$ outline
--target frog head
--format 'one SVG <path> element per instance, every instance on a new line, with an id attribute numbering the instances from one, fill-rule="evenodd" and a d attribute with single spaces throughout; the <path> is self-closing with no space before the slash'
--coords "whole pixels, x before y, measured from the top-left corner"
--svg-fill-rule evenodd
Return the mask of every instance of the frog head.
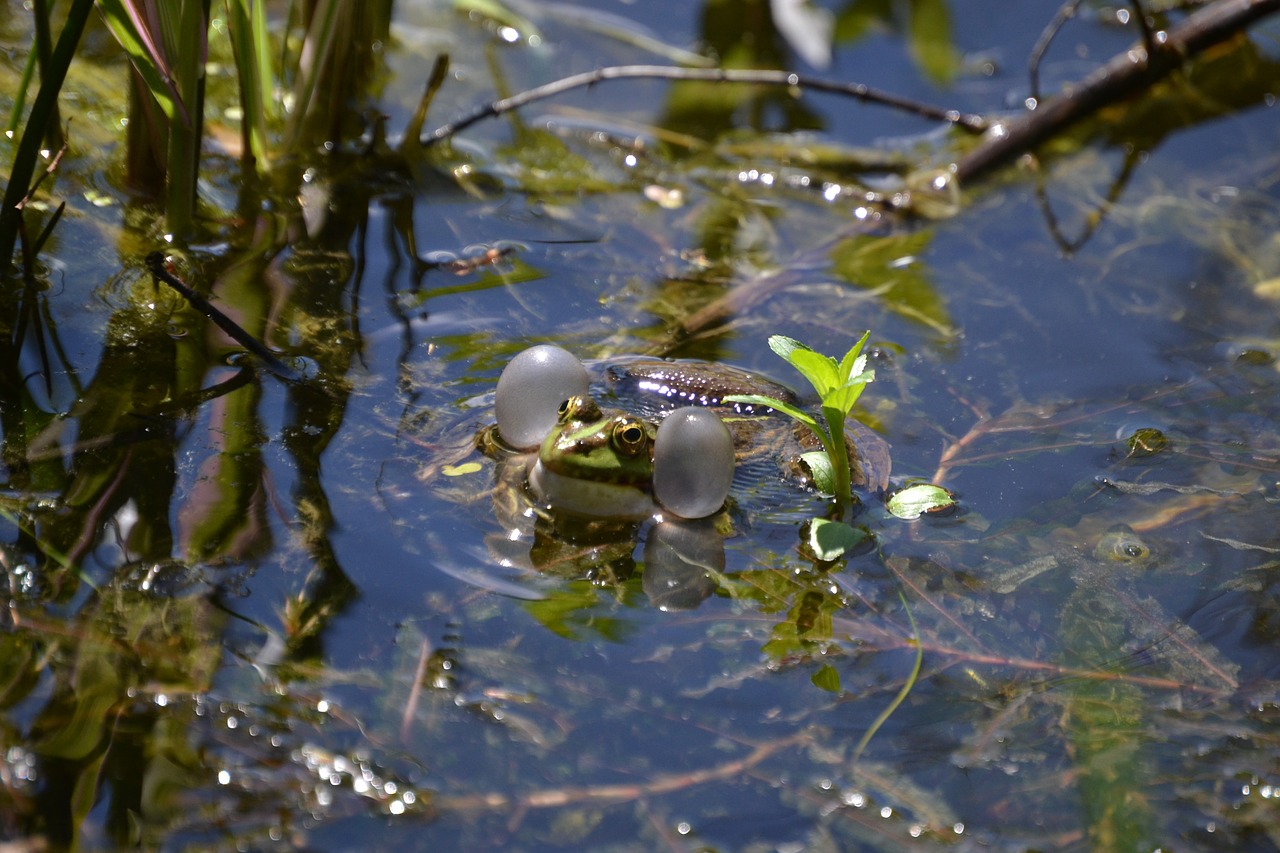
<path id="1" fill-rule="evenodd" d="M 589 397 L 575 394 L 560 404 L 558 422 L 540 445 L 537 461 L 530 472 L 529 484 L 540 499 L 558 508 L 587 515 L 642 519 L 652 513 L 653 449 L 658 427 L 645 419 L 619 411 L 603 410 Z"/>

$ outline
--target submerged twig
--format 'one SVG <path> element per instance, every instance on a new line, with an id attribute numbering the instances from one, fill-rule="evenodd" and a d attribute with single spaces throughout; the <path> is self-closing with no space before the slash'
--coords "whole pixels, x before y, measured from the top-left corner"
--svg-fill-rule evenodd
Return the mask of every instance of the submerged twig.
<path id="1" fill-rule="evenodd" d="M 1236 35 L 1258 20 L 1280 10 L 1280 0 L 1218 0 L 1167 31 L 1154 34 L 1151 42 L 1157 49 L 1153 51 L 1139 44 L 1116 56 L 1068 92 L 993 129 L 978 146 L 959 159 L 952 168 L 962 183 L 996 167 L 1040 144 L 1068 126 L 1137 91 L 1153 84 L 1181 66 L 1188 58 Z"/>
<path id="2" fill-rule="evenodd" d="M 153 252 L 147 256 L 146 263 L 155 278 L 167 284 L 185 298 L 192 307 L 203 314 L 247 350 L 263 361 L 266 367 L 274 374 L 290 381 L 297 381 L 302 378 L 299 372 L 282 361 L 265 346 L 202 296 L 193 290 L 167 268 L 167 260 L 163 252 Z"/>
<path id="3" fill-rule="evenodd" d="M 420 140 L 426 147 L 453 136 L 481 121 L 568 91 L 618 79 L 661 79 L 683 81 L 716 82 L 780 86 L 838 94 L 866 102 L 889 106 L 929 119 L 947 122 L 973 132 L 985 131 L 989 123 L 981 116 L 935 106 L 873 88 L 865 84 L 836 81 L 780 70 L 693 68 L 653 65 L 608 66 L 567 77 L 491 102 L 459 120 L 443 125 Z"/>
<path id="4" fill-rule="evenodd" d="M 811 733 L 802 730 L 786 737 L 756 746 L 745 756 L 714 766 L 667 775 L 657 776 L 643 782 L 595 785 L 590 787 L 566 787 L 536 790 L 523 794 L 495 793 L 439 797 L 432 804 L 441 811 L 523 810 L 560 807 L 575 804 L 607 804 L 641 800 L 650 797 L 677 792 L 707 783 L 737 779 L 776 753 L 799 748 L 811 739 Z"/>

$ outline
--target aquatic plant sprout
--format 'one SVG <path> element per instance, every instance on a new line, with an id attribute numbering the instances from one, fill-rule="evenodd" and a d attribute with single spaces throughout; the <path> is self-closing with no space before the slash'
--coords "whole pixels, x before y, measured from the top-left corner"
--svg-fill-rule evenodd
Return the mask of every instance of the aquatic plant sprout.
<path id="1" fill-rule="evenodd" d="M 841 516 L 846 515 L 851 506 L 851 474 L 844 432 L 845 421 L 867 384 L 875 379 L 874 371 L 865 369 L 866 357 L 862 351 L 869 337 L 869 330 L 855 343 L 838 363 L 832 357 L 821 354 L 795 339 L 780 335 L 771 336 L 768 342 L 771 349 L 798 370 L 819 394 L 824 424 L 812 415 L 783 401 L 761 395 L 735 395 L 725 397 L 726 401 L 768 406 L 793 418 L 811 429 L 823 445 L 824 451 L 804 454 L 803 458 L 810 468 L 816 487 L 824 493 L 834 495 Z"/>

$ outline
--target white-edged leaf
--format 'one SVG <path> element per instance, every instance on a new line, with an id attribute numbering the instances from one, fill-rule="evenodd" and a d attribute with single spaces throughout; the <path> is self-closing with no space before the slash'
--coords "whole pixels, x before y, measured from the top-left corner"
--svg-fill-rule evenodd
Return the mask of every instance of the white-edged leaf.
<path id="1" fill-rule="evenodd" d="M 956 500 L 948 490 L 942 487 L 930 484 L 916 484 L 895 492 L 886 502 L 886 507 L 893 516 L 905 520 L 915 520 L 925 513 L 936 512 L 956 505 Z"/>
<path id="2" fill-rule="evenodd" d="M 865 368 L 865 356 L 862 356 L 862 351 L 869 338 L 870 332 L 868 329 L 850 349 L 841 360 L 839 368 L 840 385 L 848 382 L 851 377 L 860 374 Z"/>
<path id="3" fill-rule="evenodd" d="M 770 8 L 774 24 L 792 49 L 806 62 L 816 68 L 825 68 L 830 66 L 835 17 L 829 10 L 813 4 L 806 0 L 770 0 Z"/>
<path id="4" fill-rule="evenodd" d="M 819 559 L 829 561 L 837 559 L 858 546 L 868 537 L 865 530 L 854 528 L 842 522 L 831 521 L 815 517 L 810 523 L 808 534 L 810 548 Z"/>
<path id="5" fill-rule="evenodd" d="M 784 335 L 772 335 L 768 340 L 768 344 L 774 353 L 790 363 L 792 351 L 800 350 L 809 350 L 811 349 L 799 341 Z"/>

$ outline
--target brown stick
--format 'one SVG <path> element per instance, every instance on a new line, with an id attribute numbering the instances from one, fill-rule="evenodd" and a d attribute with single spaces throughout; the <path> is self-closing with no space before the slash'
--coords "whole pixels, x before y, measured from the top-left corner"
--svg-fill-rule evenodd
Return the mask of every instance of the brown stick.
<path id="1" fill-rule="evenodd" d="M 1254 22 L 1280 10 L 1280 0 L 1219 0 L 1167 31 L 1152 36 L 1158 49 L 1152 54 L 1141 43 L 1117 56 L 1091 74 L 1075 88 L 989 131 L 983 142 L 956 162 L 953 169 L 962 184 L 1030 150 L 1073 123 L 1154 83 L 1182 65 L 1186 59 L 1238 34 Z"/>
<path id="2" fill-rule="evenodd" d="M 781 86 L 832 93 L 899 109 L 925 118 L 948 122 L 973 132 L 986 130 L 987 122 L 980 116 L 938 107 L 872 88 L 864 84 L 835 81 L 779 70 L 749 70 L 693 68 L 653 65 L 603 67 L 592 71 L 566 77 L 491 103 L 456 121 L 443 125 L 420 139 L 425 147 L 450 137 L 479 122 L 534 102 L 578 88 L 589 87 L 608 80 L 625 79 L 663 79 L 681 81 L 699 81 Z"/>

